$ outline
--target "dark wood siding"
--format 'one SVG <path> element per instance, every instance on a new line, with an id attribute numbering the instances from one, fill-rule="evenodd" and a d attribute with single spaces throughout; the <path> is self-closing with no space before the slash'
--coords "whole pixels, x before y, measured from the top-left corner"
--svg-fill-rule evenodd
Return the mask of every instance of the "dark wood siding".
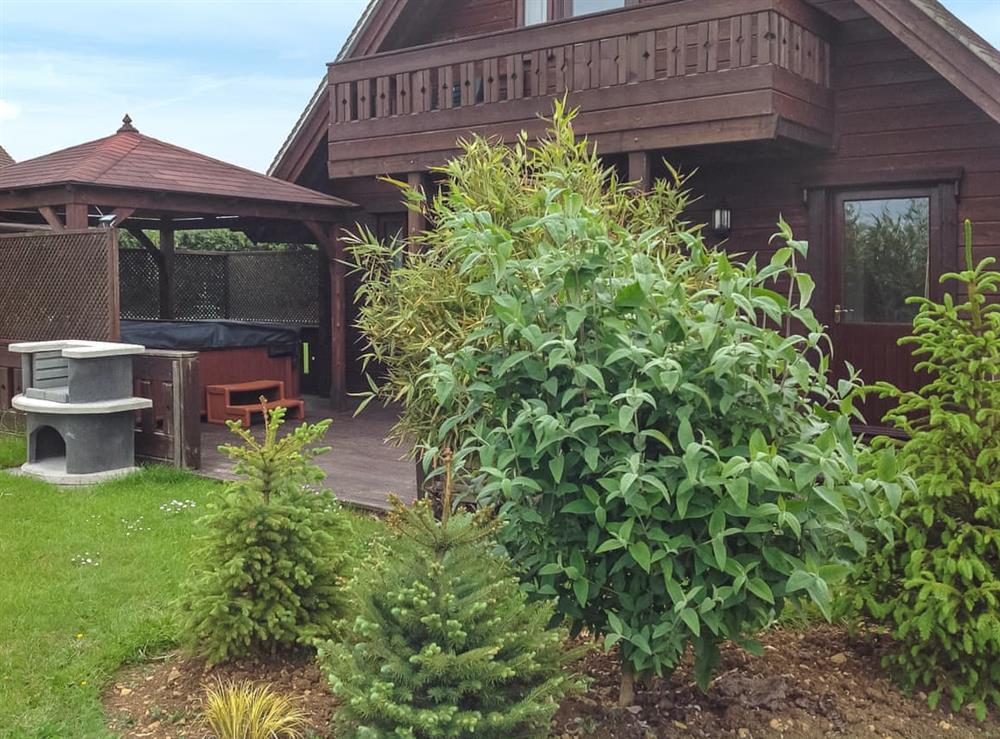
<path id="1" fill-rule="evenodd" d="M 766 242 L 780 213 L 803 239 L 808 237 L 809 215 L 804 190 L 819 183 L 827 182 L 854 187 L 900 184 L 938 172 L 961 172 L 956 229 L 966 217 L 974 222 L 975 257 L 1000 256 L 1000 126 L 874 21 L 863 19 L 842 24 L 834 50 L 835 150 L 831 155 L 791 156 L 774 152 L 759 154 L 730 147 L 724 152 L 666 152 L 668 160 L 688 170 L 699 169 L 689 185 L 703 199 L 691 210 L 691 218 L 707 222 L 711 208 L 720 200 L 726 200 L 733 212 L 732 249 L 738 251 L 771 251 Z M 959 233 L 951 241 L 962 249 Z M 953 260 L 960 263 L 960 253 Z"/>
<path id="2" fill-rule="evenodd" d="M 486 33 L 491 33 L 512 28 L 516 25 L 515 5 L 518 0 L 447 0 L 442 3 L 431 24 L 428 33 L 421 43 L 431 43 Z"/>
<path id="3" fill-rule="evenodd" d="M 386 51 L 512 29 L 516 26 L 516 4 L 520 0 L 443 0 L 437 3 L 410 2 L 401 18 L 387 35 L 379 50 Z"/>
<path id="4" fill-rule="evenodd" d="M 975 223 L 974 240 L 977 257 L 1000 256 L 1000 126 L 870 18 L 843 24 L 836 50 L 834 71 L 837 153 L 828 170 L 842 176 L 918 168 L 936 169 L 954 167 L 964 170 L 958 199 L 958 224 L 967 217 Z"/>

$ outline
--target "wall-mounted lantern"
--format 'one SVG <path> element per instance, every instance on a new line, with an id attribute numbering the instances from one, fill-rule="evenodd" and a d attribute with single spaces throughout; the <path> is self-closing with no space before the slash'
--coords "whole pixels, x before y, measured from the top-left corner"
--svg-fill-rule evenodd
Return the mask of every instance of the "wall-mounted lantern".
<path id="1" fill-rule="evenodd" d="M 724 237 L 728 236 L 731 230 L 731 210 L 726 202 L 722 200 L 715 208 L 712 213 L 712 219 L 711 223 L 714 233 L 720 237 Z"/>

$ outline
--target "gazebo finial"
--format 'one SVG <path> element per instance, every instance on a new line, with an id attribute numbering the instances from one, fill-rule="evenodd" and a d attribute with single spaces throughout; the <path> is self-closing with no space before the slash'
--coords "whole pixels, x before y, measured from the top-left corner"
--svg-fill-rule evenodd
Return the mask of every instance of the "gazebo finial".
<path id="1" fill-rule="evenodd" d="M 126 113 L 122 120 L 122 126 L 118 129 L 118 133 L 129 132 L 139 132 L 132 124 L 132 120 L 130 116 Z"/>

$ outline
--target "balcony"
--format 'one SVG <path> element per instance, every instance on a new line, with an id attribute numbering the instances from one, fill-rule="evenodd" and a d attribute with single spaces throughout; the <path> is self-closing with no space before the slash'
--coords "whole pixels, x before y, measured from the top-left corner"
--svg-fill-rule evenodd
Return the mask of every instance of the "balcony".
<path id="1" fill-rule="evenodd" d="M 581 112 L 575 127 L 607 154 L 734 142 L 784 140 L 811 147 L 831 147 L 830 36 L 823 16 L 800 0 L 682 0 L 649 4 L 564 21 L 374 55 L 329 65 L 328 78 L 330 106 L 329 171 L 336 178 L 414 171 L 444 162 L 456 150 L 457 139 L 475 132 L 511 140 L 522 130 L 537 136 L 545 129 L 537 115 L 550 112 L 552 97 L 565 95 Z"/>

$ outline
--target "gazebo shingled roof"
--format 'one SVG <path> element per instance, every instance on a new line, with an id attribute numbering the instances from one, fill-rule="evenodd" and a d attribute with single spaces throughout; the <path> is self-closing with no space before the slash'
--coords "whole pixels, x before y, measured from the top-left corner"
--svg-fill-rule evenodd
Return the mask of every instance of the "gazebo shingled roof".
<path id="1" fill-rule="evenodd" d="M 139 133 L 126 115 L 124 125 L 113 135 L 0 168 L 0 193 L 66 186 L 121 190 L 134 190 L 158 193 L 164 206 L 170 201 L 163 194 L 258 201 L 316 208 L 353 208 L 349 202 L 203 155 Z M 5 207 L 0 194 L 0 208 Z"/>

